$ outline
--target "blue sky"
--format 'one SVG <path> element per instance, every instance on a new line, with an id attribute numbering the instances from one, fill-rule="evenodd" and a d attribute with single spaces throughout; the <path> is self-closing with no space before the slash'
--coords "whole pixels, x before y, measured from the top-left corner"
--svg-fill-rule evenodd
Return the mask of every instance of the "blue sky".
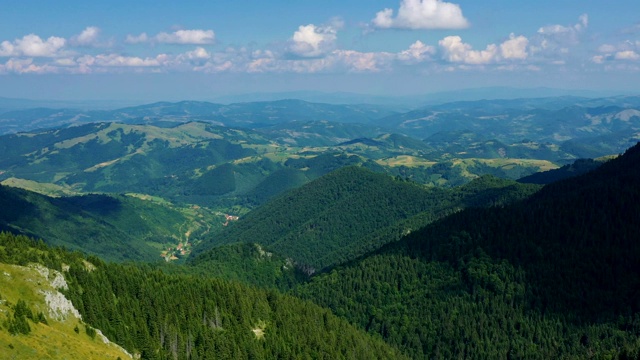
<path id="1" fill-rule="evenodd" d="M 639 1 L 563 0 L 516 1 L 510 0 L 394 0 L 338 1 L 334 0 L 216 1 L 110 1 L 106 2 L 22 0 L 3 4 L 0 13 L 0 96 L 43 99 L 114 99 L 152 100 L 207 99 L 228 94 L 306 90 L 363 93 L 381 95 L 402 95 L 491 86 L 542 87 L 619 91 L 637 91 L 640 78 L 640 5 Z"/>

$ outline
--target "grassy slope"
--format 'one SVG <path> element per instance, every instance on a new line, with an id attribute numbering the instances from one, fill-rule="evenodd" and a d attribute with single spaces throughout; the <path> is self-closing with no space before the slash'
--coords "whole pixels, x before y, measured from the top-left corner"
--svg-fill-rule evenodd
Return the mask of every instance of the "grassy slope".
<path id="1" fill-rule="evenodd" d="M 131 358 L 114 344 L 105 344 L 98 336 L 93 339 L 86 334 L 84 325 L 80 319 L 69 313 L 65 320 L 57 320 L 49 315 L 49 308 L 41 291 L 56 291 L 40 273 L 32 268 L 0 263 L 0 318 L 3 322 L 6 316 L 14 312 L 9 305 L 17 303 L 19 299 L 24 300 L 33 312 L 43 312 L 47 319 L 48 324 L 37 323 L 27 320 L 32 331 L 26 335 L 10 335 L 8 331 L 0 327 L 0 353 L 0 357 L 8 359 L 101 359 Z M 76 326 L 81 330 L 78 334 L 73 330 Z"/>

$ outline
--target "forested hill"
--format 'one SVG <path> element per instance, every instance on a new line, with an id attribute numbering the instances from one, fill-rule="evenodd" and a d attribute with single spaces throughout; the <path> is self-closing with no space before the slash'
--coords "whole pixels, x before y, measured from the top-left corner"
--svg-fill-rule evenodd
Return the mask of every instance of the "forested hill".
<path id="1" fill-rule="evenodd" d="M 188 231 L 195 237 L 208 230 L 214 216 L 204 210 L 192 209 L 185 210 L 168 204 L 161 204 L 123 195 L 90 195 L 55 198 L 24 190 L 0 185 L 0 229 L 43 239 L 49 244 L 98 255 L 102 258 L 113 261 L 135 260 L 156 261 L 160 259 L 160 249 L 168 244 L 174 246 L 179 242 L 188 240 L 183 234 Z"/>
<path id="2" fill-rule="evenodd" d="M 527 200 L 503 207 L 469 209 L 449 216 L 361 260 L 316 277 L 308 284 L 295 290 L 298 295 L 315 301 L 372 333 L 377 333 L 415 358 L 608 358 L 635 359 L 640 356 L 640 189 L 640 145 L 636 145 L 620 157 L 587 174 L 548 185 Z"/>
<path id="3" fill-rule="evenodd" d="M 572 177 L 579 176 L 595 169 L 601 165 L 605 160 L 579 159 L 574 162 L 563 166 L 559 168 L 535 173 L 531 175 L 523 177 L 517 180 L 518 182 L 522 183 L 543 184 L 547 184 Z"/>
<path id="4" fill-rule="evenodd" d="M 361 167 L 347 167 L 335 171 L 310 183 L 287 193 L 254 210 L 210 240 L 209 247 L 233 242 L 255 242 L 280 255 L 291 258 L 311 272 L 353 259 L 367 252 L 375 250 L 384 244 L 398 239 L 401 234 L 417 229 L 438 218 L 467 205 L 480 206 L 490 203 L 507 201 L 531 194 L 537 187 L 489 177 L 484 177 L 460 189 L 452 190 L 426 187 L 365 169 Z M 195 263 L 205 260 L 206 256 L 193 259 Z"/>
<path id="5" fill-rule="evenodd" d="M 317 305 L 273 291 L 259 290 L 239 284 L 210 278 L 165 275 L 161 272 L 138 266 L 107 264 L 95 257 L 86 258 L 78 254 L 51 248 L 22 236 L 0 233 L 0 264 L 40 264 L 64 274 L 69 290 L 59 289 L 75 306 L 82 316 L 83 323 L 78 325 L 83 329 L 99 329 L 110 339 L 141 359 L 398 359 L 405 357 L 380 339 L 366 334 Z M 11 324 L 18 322 L 21 328 L 30 327 L 40 329 L 34 334 L 25 331 L 16 335 L 15 344 L 39 342 L 31 337 L 37 336 L 49 325 L 36 323 L 40 317 L 24 315 L 26 309 L 35 308 L 36 304 L 24 298 L 25 304 L 20 306 L 1 301 L 0 306 L 9 316 L 0 325 L 0 344 L 4 344 L 4 333 L 12 330 Z M 51 352 L 55 344 L 47 342 L 59 338 L 49 335 L 46 341 L 40 341 L 39 349 L 55 358 L 60 354 Z M 0 352 L 2 358 L 18 358 L 22 348 L 6 345 Z M 72 346 L 83 346 L 83 341 L 70 344 L 69 353 L 81 353 Z M 78 339 L 85 339 L 86 335 L 77 334 Z M 1 289 L 0 300 L 6 291 Z"/>

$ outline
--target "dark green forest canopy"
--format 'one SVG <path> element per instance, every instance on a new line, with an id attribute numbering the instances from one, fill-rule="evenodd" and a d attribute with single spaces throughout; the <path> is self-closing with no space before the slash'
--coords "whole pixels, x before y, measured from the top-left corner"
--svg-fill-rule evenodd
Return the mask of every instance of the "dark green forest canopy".
<path id="1" fill-rule="evenodd" d="M 103 259 L 117 261 L 155 261 L 159 259 L 160 249 L 165 243 L 177 243 L 176 237 L 184 224 L 194 224 L 194 219 L 175 208 L 123 195 L 101 195 L 95 194 L 71 197 L 53 198 L 24 190 L 0 185 L 0 229 L 44 239 L 49 244 L 98 255 Z M 194 231 L 194 235 L 198 235 L 200 231 Z"/>
<path id="2" fill-rule="evenodd" d="M 416 358 L 591 358 L 638 358 L 640 351 L 640 189 L 640 145 L 636 145 L 619 158 L 606 163 L 591 173 L 549 185 L 526 200 L 505 206 L 468 209 L 444 218 L 362 259 L 313 278 L 310 283 L 294 289 L 293 293 L 315 301 L 370 332 L 377 334 Z"/>
<path id="3" fill-rule="evenodd" d="M 196 359 L 293 359 L 306 358 L 329 359 L 388 359 L 403 358 L 402 354 L 379 339 L 367 334 L 312 303 L 273 291 L 260 290 L 237 283 L 214 279 L 180 275 L 170 275 L 142 266 L 107 264 L 95 257 L 86 258 L 81 254 L 53 248 L 25 237 L 3 232 L 0 236 L 0 262 L 23 265 L 36 262 L 65 273 L 70 289 L 64 292 L 82 314 L 83 320 L 132 353 L 140 354 L 143 359 L 191 358 Z M 0 331 L 6 331 L 1 325 Z"/>
<path id="4" fill-rule="evenodd" d="M 468 206 L 482 206 L 502 204 L 528 196 L 540 187 L 521 184 L 488 176 L 482 177 L 465 186 L 452 190 L 425 187 L 415 183 L 373 172 L 362 167 L 352 167 L 340 169 L 279 197 L 256 209 L 212 238 L 203 248 L 235 242 L 255 242 L 280 255 L 291 258 L 311 272 L 329 267 L 355 258 L 378 248 L 384 244 L 399 239 L 402 235 L 417 229 L 438 218 Z M 204 256 L 193 258 L 193 263 L 204 261 Z"/>

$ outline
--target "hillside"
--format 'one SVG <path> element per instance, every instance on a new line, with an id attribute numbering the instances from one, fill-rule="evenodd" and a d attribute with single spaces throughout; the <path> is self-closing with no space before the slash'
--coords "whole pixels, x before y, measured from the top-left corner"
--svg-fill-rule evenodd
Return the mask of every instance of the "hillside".
<path id="1" fill-rule="evenodd" d="M 0 161 L 0 181 L 51 194 L 80 194 L 89 192 L 112 193 L 139 193 L 161 197 L 175 203 L 204 205 L 227 211 L 235 207 L 237 212 L 244 212 L 281 192 L 300 185 L 347 164 L 358 164 L 370 161 L 351 154 L 345 154 L 323 147 L 311 153 L 306 149 L 275 142 L 263 134 L 253 131 L 219 127 L 202 123 L 189 123 L 168 127 L 111 123 L 99 123 L 61 129 L 40 131 L 0 137 L 0 149 L 6 154 Z"/>
<path id="2" fill-rule="evenodd" d="M 231 244 L 218 246 L 202 254 L 195 259 L 186 263 L 166 263 L 156 264 L 158 268 L 167 273 L 195 275 L 206 277 L 211 277 L 239 282 L 265 288 L 277 289 L 281 291 L 286 291 L 309 279 L 309 276 L 302 271 L 291 258 L 286 258 L 278 254 L 265 250 L 261 245 L 254 243 L 235 243 Z"/>
<path id="3" fill-rule="evenodd" d="M 594 136 L 626 129 L 637 129 L 640 118 L 638 97 L 594 99 L 586 99 L 566 97 L 552 98 L 502 100 L 483 100 L 467 102 L 457 102 L 425 107 L 405 113 L 393 115 L 374 122 L 379 125 L 413 132 L 415 136 L 426 137 L 441 131 L 471 130 L 484 134 L 490 134 L 498 141 L 511 142 L 526 138 L 540 142 L 548 141 L 557 142 L 563 137 L 570 139 Z"/>
<path id="4" fill-rule="evenodd" d="M 210 231 L 212 227 L 221 227 L 222 217 L 212 214 L 204 209 L 182 208 L 169 204 L 140 199 L 134 196 L 116 195 L 91 195 L 57 198 L 52 198 L 32 192 L 0 185 L 0 229 L 44 239 L 49 244 L 98 255 L 105 259 L 120 261 L 132 260 L 156 261 L 161 259 L 161 252 L 167 248 L 181 244 L 185 247 L 199 241 L 200 236 Z"/>
<path id="5" fill-rule="evenodd" d="M 95 330 L 83 322 L 77 311 L 59 291 L 68 287 L 61 273 L 36 264 L 26 266 L 10 265 L 2 262 L 6 259 L 0 258 L 0 314 L 2 314 L 2 325 L 0 325 L 0 348 L 2 348 L 2 358 L 39 359 L 82 358 L 100 359 L 133 358 L 125 350 L 114 344 Z M 9 243 L 2 241 L 0 251 L 4 252 Z"/>
<path id="6" fill-rule="evenodd" d="M 78 254 L 50 248 L 27 238 L 0 232 L 0 263 L 10 265 L 16 263 L 39 263 L 64 274 L 69 289 L 62 292 L 75 306 L 87 324 L 101 330 L 107 337 L 142 359 L 197 358 L 237 359 L 250 358 L 403 359 L 403 355 L 380 340 L 366 334 L 333 315 L 328 311 L 308 302 L 272 291 L 259 290 L 236 283 L 188 276 L 167 275 L 149 268 L 126 265 L 106 264 L 94 257 L 85 258 Z M 69 352 L 78 351 L 90 352 L 91 348 L 79 348 L 83 343 L 77 342 L 70 345 Z M 55 345 L 46 342 L 38 344 L 41 351 L 52 351 Z M 3 325 L 0 329 L 0 339 L 5 338 L 6 329 Z M 12 341 L 17 343 L 25 337 L 20 335 Z M 15 351 L 25 351 L 14 345 Z"/>
<path id="7" fill-rule="evenodd" d="M 521 183 L 542 184 L 547 184 L 569 178 L 581 175 L 598 168 L 605 160 L 600 161 L 591 159 L 579 159 L 572 163 L 563 166 L 559 168 L 541 172 L 520 178 L 517 181 Z"/>
<path id="8" fill-rule="evenodd" d="M 316 277 L 308 284 L 296 289 L 293 293 L 328 307 L 341 316 L 371 333 L 377 334 L 415 358 L 587 358 L 637 358 L 640 354 L 639 268 L 640 198 L 640 145 L 636 145 L 619 158 L 610 161 L 588 174 L 550 184 L 526 200 L 509 205 L 484 209 L 468 209 L 445 218 L 383 248 L 374 254 Z"/>
<path id="9" fill-rule="evenodd" d="M 456 191 L 433 188 L 429 189 L 414 183 L 397 179 L 354 166 L 340 169 L 279 197 L 256 209 L 208 240 L 199 251 L 213 246 L 235 242 L 259 243 L 267 249 L 283 256 L 291 258 L 310 273 L 350 260 L 395 239 L 396 233 L 406 233 L 466 204 L 473 196 L 496 187 L 516 186 L 514 197 L 525 196 L 538 188 L 516 185 L 502 180 L 490 185 L 481 181 Z M 399 230 L 398 223 L 419 215 L 411 225 Z M 198 262 L 200 257 L 192 260 Z"/>

